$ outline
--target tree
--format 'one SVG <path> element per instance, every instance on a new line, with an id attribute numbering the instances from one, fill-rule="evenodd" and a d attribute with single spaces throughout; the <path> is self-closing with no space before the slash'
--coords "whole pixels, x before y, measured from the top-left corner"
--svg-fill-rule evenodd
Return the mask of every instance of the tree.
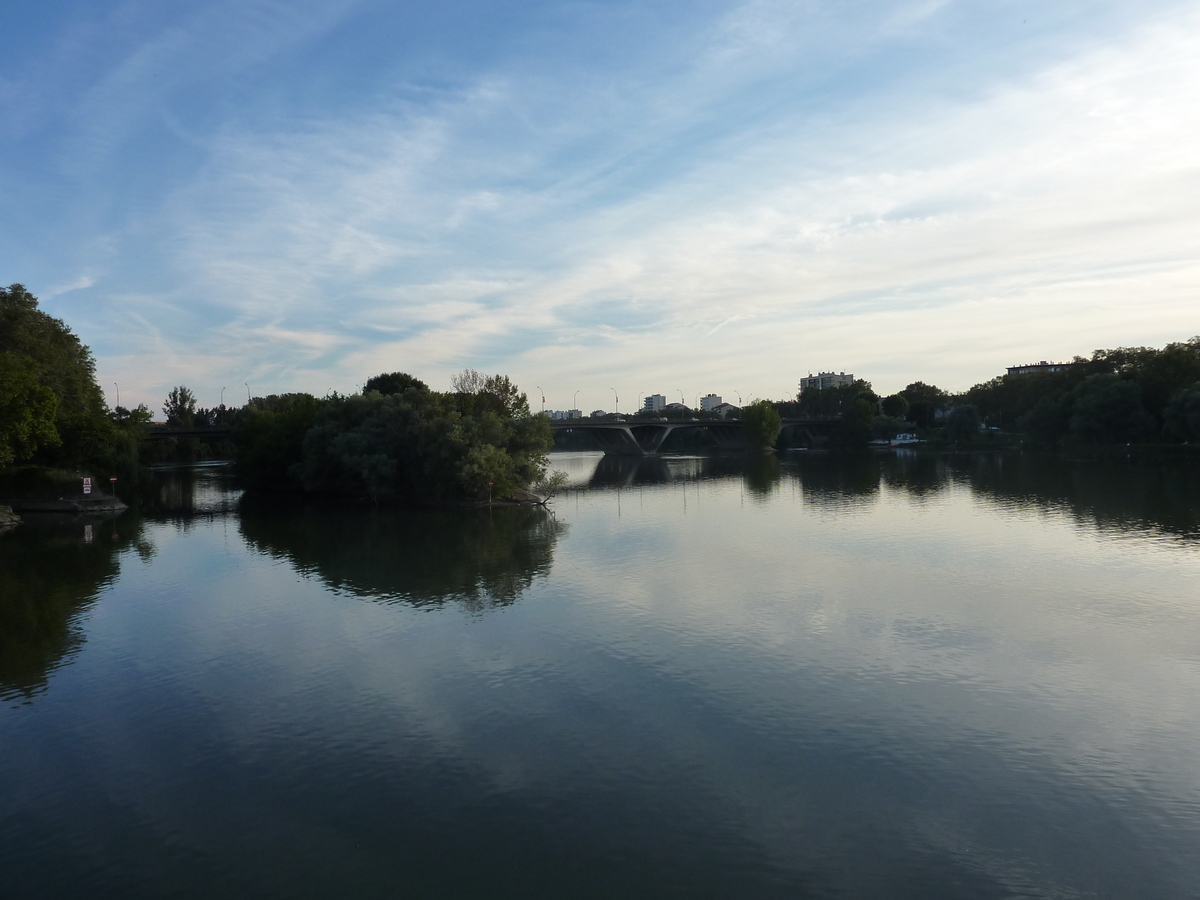
<path id="1" fill-rule="evenodd" d="M 1165 432 L 1167 436 L 1183 441 L 1200 440 L 1200 381 L 1176 394 L 1168 404 L 1165 414 Z"/>
<path id="2" fill-rule="evenodd" d="M 907 415 L 910 405 L 908 399 L 902 394 L 898 393 L 889 396 L 883 399 L 880 404 L 881 409 L 884 415 L 893 418 L 903 418 Z"/>
<path id="3" fill-rule="evenodd" d="M 56 401 L 54 424 L 60 440 L 40 442 L 31 460 L 38 463 L 53 465 L 80 464 L 106 458 L 111 450 L 113 431 L 102 393 L 95 379 L 95 364 L 90 351 L 63 322 L 38 309 L 38 299 L 20 284 L 13 284 L 6 288 L 0 288 L 0 353 L 9 353 L 32 360 L 35 379 L 38 385 L 51 391 Z"/>
<path id="4" fill-rule="evenodd" d="M 743 408 L 742 419 L 748 437 L 752 445 L 765 450 L 773 448 L 782 429 L 782 421 L 780 415 L 768 400 L 758 400 Z"/>
<path id="5" fill-rule="evenodd" d="M 196 410 L 196 400 L 190 389 L 184 386 L 177 386 L 170 391 L 163 407 L 163 411 L 167 418 L 167 425 L 177 427 L 190 427 L 195 424 Z"/>
<path id="6" fill-rule="evenodd" d="M 873 423 L 876 417 L 876 405 L 865 396 L 861 395 L 851 403 L 842 416 L 841 426 L 835 440 L 842 446 L 850 449 L 863 447 L 870 440 Z"/>
<path id="7" fill-rule="evenodd" d="M 451 377 L 451 383 L 453 391 L 462 394 L 475 394 L 481 391 L 486 381 L 486 376 L 474 369 L 468 368 Z"/>
<path id="8" fill-rule="evenodd" d="M 1134 382 L 1113 374 L 1092 375 L 1072 393 L 1069 432 L 1072 438 L 1081 441 L 1099 443 L 1126 442 L 1144 439 L 1154 430 L 1154 419 L 1143 405 L 1140 387 Z"/>
<path id="9" fill-rule="evenodd" d="M 898 394 L 906 399 L 910 407 L 918 403 L 928 404 L 934 410 L 944 408 L 948 400 L 949 395 L 940 388 L 919 381 L 909 384 Z"/>
<path id="10" fill-rule="evenodd" d="M 465 397 L 494 398 L 499 404 L 499 408 L 510 416 L 520 416 L 529 414 L 527 398 L 507 376 L 498 375 L 486 376 L 475 370 L 469 368 L 452 377 L 452 385 L 456 393 Z"/>
<path id="11" fill-rule="evenodd" d="M 239 480 L 249 488 L 299 490 L 303 487 L 299 470 L 303 460 L 303 441 L 314 424 L 322 402 L 308 394 L 293 393 L 262 398 L 242 409 L 238 417 L 235 466 Z"/>
<path id="12" fill-rule="evenodd" d="M 40 447 L 56 447 L 62 442 L 55 426 L 57 399 L 52 391 L 38 383 L 36 363 L 32 359 L 9 352 L 0 353 L 0 468 L 30 459 Z"/>
<path id="13" fill-rule="evenodd" d="M 800 393 L 798 400 L 802 414 L 813 416 L 833 416 L 842 415 L 849 410 L 856 399 L 864 396 L 872 402 L 878 399 L 872 390 L 870 382 L 857 378 L 853 383 L 846 385 L 839 385 L 821 390 L 809 389 Z"/>
<path id="14" fill-rule="evenodd" d="M 377 500 L 417 499 L 438 497 L 482 499 L 490 493 L 496 497 L 508 496 L 536 481 L 546 469 L 546 453 L 553 441 L 545 417 L 510 414 L 501 399 L 489 392 L 474 395 L 407 392 L 403 395 L 339 398 L 326 402 L 304 442 L 303 477 L 309 490 L 367 494 Z"/>
<path id="15" fill-rule="evenodd" d="M 956 443 L 963 442 L 971 442 L 977 436 L 982 424 L 982 419 L 978 410 L 973 404 L 963 404 L 953 408 L 946 417 L 945 423 L 947 437 Z"/>
<path id="16" fill-rule="evenodd" d="M 367 380 L 363 388 L 363 393 L 374 391 L 387 395 L 402 393 L 410 388 L 423 391 L 428 390 L 428 386 L 422 381 L 406 373 L 400 372 L 393 372 L 374 376 Z"/>

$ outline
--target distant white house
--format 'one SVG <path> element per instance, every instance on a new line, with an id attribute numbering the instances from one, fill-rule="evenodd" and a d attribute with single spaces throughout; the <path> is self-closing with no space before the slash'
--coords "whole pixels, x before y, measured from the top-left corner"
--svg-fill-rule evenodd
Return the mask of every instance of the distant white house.
<path id="1" fill-rule="evenodd" d="M 700 409 L 703 411 L 712 411 L 723 402 L 720 396 L 711 393 L 700 398 Z"/>
<path id="2" fill-rule="evenodd" d="M 577 410 L 556 410 L 548 411 L 549 417 L 553 420 L 569 420 L 582 418 L 582 411 Z"/>
<path id="3" fill-rule="evenodd" d="M 594 410 L 590 413 L 590 418 L 598 418 L 603 417 L 608 414 L 603 409 L 598 409 Z"/>
<path id="4" fill-rule="evenodd" d="M 726 418 L 738 415 L 741 411 L 739 407 L 729 403 L 721 403 L 713 407 L 709 410 Z"/>
<path id="5" fill-rule="evenodd" d="M 853 384 L 855 378 L 853 374 L 826 372 L 822 372 L 815 376 L 810 373 L 808 377 L 799 379 L 800 393 L 811 390 L 823 390 L 839 386 Z"/>

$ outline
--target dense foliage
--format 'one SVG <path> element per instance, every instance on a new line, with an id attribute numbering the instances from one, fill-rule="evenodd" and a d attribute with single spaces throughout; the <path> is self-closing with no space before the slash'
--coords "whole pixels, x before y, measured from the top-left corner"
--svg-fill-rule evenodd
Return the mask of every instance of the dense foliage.
<path id="1" fill-rule="evenodd" d="M 39 383 L 36 363 L 29 357 L 3 351 L 0 355 L 0 468 L 31 458 L 41 447 L 57 447 L 62 443 L 55 424 L 58 403 L 53 391 Z"/>
<path id="2" fill-rule="evenodd" d="M 38 300 L 19 283 L 0 289 L 0 378 L 0 439 L 5 449 L 0 451 L 0 466 L 18 462 L 33 462 L 49 465 L 75 465 L 108 460 L 113 450 L 115 430 L 95 377 L 95 363 L 87 346 L 61 321 L 38 309 Z"/>
<path id="3" fill-rule="evenodd" d="M 547 418 L 530 414 L 526 398 L 505 376 L 471 377 L 472 392 L 441 393 L 429 390 L 420 380 L 394 372 L 382 384 L 403 389 L 388 394 L 375 390 L 348 396 L 335 395 L 319 400 L 306 395 L 287 395 L 267 408 L 244 410 L 239 423 L 237 470 L 248 486 L 306 490 L 310 492 L 367 497 L 374 501 L 465 500 L 512 496 L 543 476 L 552 439 Z"/>
<path id="4" fill-rule="evenodd" d="M 1168 344 L 1165 348 L 1123 348 L 1095 351 L 1090 358 L 1077 357 L 1064 371 L 1024 375 L 1005 375 L 969 389 L 965 400 L 977 407 L 989 424 L 1027 434 L 1042 442 L 1113 443 L 1198 440 L 1200 433 L 1186 411 L 1200 385 L 1200 336 L 1185 342 Z"/>
<path id="5" fill-rule="evenodd" d="M 774 447 L 782 428 L 781 416 L 768 400 L 759 400 L 746 406 L 741 413 L 747 436 L 752 446 L 765 449 Z"/>

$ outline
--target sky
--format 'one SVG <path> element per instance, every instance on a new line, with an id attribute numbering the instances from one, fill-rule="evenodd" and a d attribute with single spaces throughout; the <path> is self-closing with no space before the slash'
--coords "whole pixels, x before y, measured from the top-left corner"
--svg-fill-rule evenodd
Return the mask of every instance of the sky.
<path id="1" fill-rule="evenodd" d="M 644 0 L 640 2 L 296 0 L 195 0 L 191 2 L 40 0 L 0 11 L 6 48 L 0 83 L 0 284 L 22 283 L 91 346 L 109 403 L 160 405 L 172 385 L 187 384 L 205 406 L 286 391 L 351 392 L 377 372 L 407 371 L 444 390 L 463 367 L 511 375 L 537 407 L 630 410 L 649 392 L 694 404 L 697 393 L 784 399 L 810 371 L 854 372 L 886 395 L 917 380 L 960 391 L 1019 363 L 1084 355 L 1101 346 L 1162 345 L 1200 332 L 1200 2 L 872 0 Z"/>

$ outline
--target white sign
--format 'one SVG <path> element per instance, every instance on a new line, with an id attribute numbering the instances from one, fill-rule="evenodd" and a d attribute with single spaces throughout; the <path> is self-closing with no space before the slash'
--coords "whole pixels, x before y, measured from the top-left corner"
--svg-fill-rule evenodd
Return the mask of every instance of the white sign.
<path id="1" fill-rule="evenodd" d="M 82 479 L 83 487 L 83 493 L 88 496 L 92 491 L 92 479 L 89 477 L 85 477 Z"/>

